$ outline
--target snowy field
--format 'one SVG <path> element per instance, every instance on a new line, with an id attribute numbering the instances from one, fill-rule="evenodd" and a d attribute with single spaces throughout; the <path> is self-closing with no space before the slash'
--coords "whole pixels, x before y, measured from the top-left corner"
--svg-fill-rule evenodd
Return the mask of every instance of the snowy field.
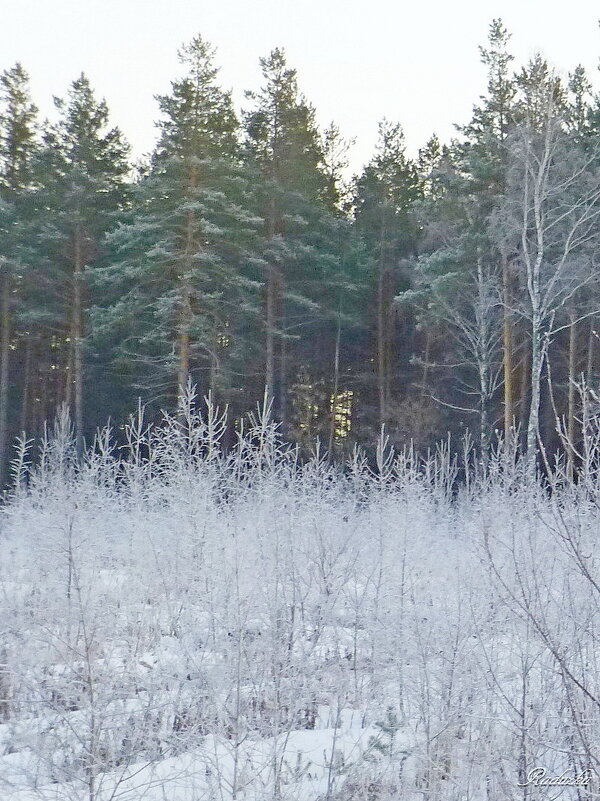
<path id="1" fill-rule="evenodd" d="M 600 652 L 598 642 L 600 495 L 592 457 L 577 487 L 564 482 L 559 467 L 548 488 L 529 478 L 525 466 L 499 452 L 484 471 L 467 450 L 461 468 L 443 449 L 425 461 L 390 453 L 382 441 L 375 466 L 356 453 L 343 470 L 318 457 L 300 467 L 295 452 L 282 449 L 269 422 L 255 420 L 228 457 L 219 454 L 222 419 L 212 410 L 203 418 L 190 411 L 150 432 L 138 417 L 126 431 L 130 447 L 113 451 L 107 434 L 99 438 L 83 469 L 76 471 L 67 421 L 63 420 L 44 447 L 41 467 L 28 471 L 26 453 L 15 465 L 17 484 L 1 514 L 0 552 L 0 799 L 9 801 L 384 801 L 388 799 L 470 801 L 596 798 L 600 751 Z M 579 787 L 540 787 L 541 770 L 546 777 L 580 778 Z"/>

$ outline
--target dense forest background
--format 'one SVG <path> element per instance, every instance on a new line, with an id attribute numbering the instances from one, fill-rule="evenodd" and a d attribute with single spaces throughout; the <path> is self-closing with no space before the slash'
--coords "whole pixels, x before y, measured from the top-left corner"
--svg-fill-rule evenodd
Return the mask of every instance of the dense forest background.
<path id="1" fill-rule="evenodd" d="M 516 71 L 510 51 L 510 36 L 500 20 L 494 20 L 480 56 L 488 72 L 487 92 L 476 103 L 471 120 L 445 145 L 433 135 L 414 160 L 407 155 L 401 125 L 383 120 L 375 153 L 360 175 L 348 180 L 347 153 L 351 145 L 334 124 L 321 131 L 281 48 L 261 60 L 264 82 L 239 113 L 219 83 L 213 48 L 199 36 L 179 52 L 184 74 L 158 102 L 158 138 L 153 154 L 133 165 L 127 143 L 83 74 L 72 83 L 53 123 L 39 121 L 22 65 L 7 69 L 0 78 L 0 461 L 5 477 L 15 435 L 38 436 L 63 403 L 70 408 L 80 451 L 109 416 L 119 432 L 140 398 L 151 416 L 173 408 L 190 382 L 230 411 L 226 442 L 233 443 L 242 418 L 266 397 L 285 437 L 308 450 L 318 437 L 331 455 L 347 453 L 355 443 L 372 446 L 383 424 L 393 445 L 428 449 L 441 437 L 469 433 L 484 456 L 499 435 L 511 438 L 532 454 L 540 442 L 576 467 L 585 399 L 594 399 L 600 376 L 598 259 L 600 242 L 600 100 L 581 66 L 561 80 L 540 55 Z"/>

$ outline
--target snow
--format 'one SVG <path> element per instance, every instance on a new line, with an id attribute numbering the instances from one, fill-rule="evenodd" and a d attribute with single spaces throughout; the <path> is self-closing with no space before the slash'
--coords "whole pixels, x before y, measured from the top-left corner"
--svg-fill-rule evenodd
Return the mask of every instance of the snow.
<path id="1" fill-rule="evenodd" d="M 519 797 L 527 771 L 540 765 L 551 775 L 597 768 L 594 746 L 600 734 L 599 697 L 597 557 L 598 491 L 593 479 L 547 490 L 499 453 L 489 469 L 458 488 L 446 459 L 424 463 L 388 459 L 384 476 L 364 463 L 343 471 L 317 459 L 302 467 L 263 420 L 234 452 L 220 457 L 199 438 L 190 452 L 188 432 L 174 421 L 150 433 L 145 456 L 122 465 L 123 452 L 94 454 L 79 472 L 72 465 L 69 437 L 59 432 L 43 468 L 31 471 L 0 513 L 0 798 L 12 801 L 213 801 L 375 801 L 395 798 L 499 801 Z M 562 799 L 576 798 L 575 789 L 566 787 Z"/>

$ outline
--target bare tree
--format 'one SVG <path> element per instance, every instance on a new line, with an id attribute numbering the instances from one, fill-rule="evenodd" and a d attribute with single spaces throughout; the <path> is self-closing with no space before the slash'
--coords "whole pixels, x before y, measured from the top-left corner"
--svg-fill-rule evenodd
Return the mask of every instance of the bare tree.
<path id="1" fill-rule="evenodd" d="M 589 310 L 565 320 L 565 312 L 580 289 L 596 280 L 594 267 L 600 238 L 600 173 L 598 165 L 598 148 L 587 150 L 576 146 L 567 138 L 557 105 L 554 81 L 539 87 L 540 96 L 535 120 L 529 118 L 515 129 L 508 141 L 509 165 L 507 192 L 495 221 L 496 234 L 503 252 L 515 252 L 515 261 L 520 265 L 525 290 L 523 302 L 514 309 L 528 321 L 530 332 L 530 403 L 527 433 L 527 447 L 530 463 L 534 465 L 538 439 L 543 368 L 552 336 L 595 312 Z"/>

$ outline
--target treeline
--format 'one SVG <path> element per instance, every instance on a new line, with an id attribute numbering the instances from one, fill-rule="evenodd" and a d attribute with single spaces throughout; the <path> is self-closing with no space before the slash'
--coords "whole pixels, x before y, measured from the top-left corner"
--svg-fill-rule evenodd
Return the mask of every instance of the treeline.
<path id="1" fill-rule="evenodd" d="M 348 143 L 334 124 L 321 132 L 282 49 L 261 60 L 263 83 L 238 114 L 229 93 L 220 87 L 212 47 L 199 36 L 179 52 L 185 73 L 158 102 L 158 144 L 147 161 L 133 166 L 123 133 L 111 126 L 106 103 L 97 99 L 85 75 L 74 81 L 65 99 L 57 101 L 57 122 L 41 124 L 29 91 L 27 72 L 18 64 L 0 77 L 0 461 L 6 466 L 15 434 L 42 435 L 44 423 L 65 403 L 71 408 L 79 450 L 109 416 L 120 426 L 141 397 L 150 411 L 173 407 L 189 381 L 230 409 L 230 443 L 241 418 L 266 395 L 285 436 L 307 448 L 318 436 L 331 453 L 374 441 L 382 423 L 396 446 L 412 441 L 423 449 L 448 432 L 470 432 L 485 454 L 498 432 L 517 432 L 528 452 L 535 453 L 539 439 L 550 449 L 560 444 L 572 468 L 583 432 L 580 385 L 596 386 L 600 364 L 595 326 L 600 309 L 598 266 L 600 235 L 600 101 L 580 66 L 563 82 L 540 55 L 515 73 L 507 29 L 496 19 L 480 55 L 488 71 L 487 91 L 474 108 L 472 120 L 445 146 L 433 135 L 414 160 L 407 156 L 401 125 L 382 121 L 375 153 L 360 175 L 346 181 Z"/>

